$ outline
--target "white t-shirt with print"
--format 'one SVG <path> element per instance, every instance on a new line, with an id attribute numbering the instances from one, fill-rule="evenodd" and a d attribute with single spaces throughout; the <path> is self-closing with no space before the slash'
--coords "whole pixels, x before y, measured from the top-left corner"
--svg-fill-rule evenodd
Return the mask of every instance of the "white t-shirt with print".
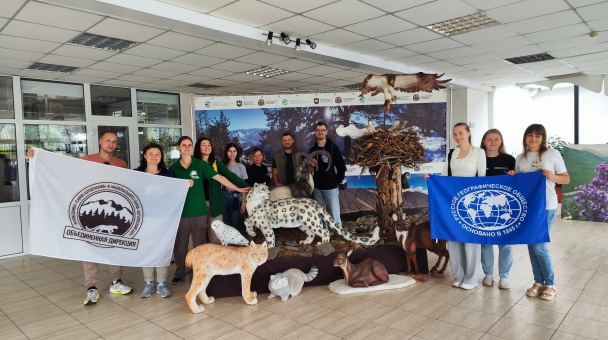
<path id="1" fill-rule="evenodd" d="M 542 170 L 548 170 L 553 172 L 558 175 L 567 172 L 563 159 L 558 151 L 550 148 L 542 155 L 542 159 L 539 160 L 538 152 L 528 152 L 525 159 L 521 153 L 516 159 L 515 172 L 518 173 L 524 173 Z M 547 178 L 546 181 L 546 209 L 548 210 L 557 209 L 558 203 L 555 187 L 555 182 Z"/>

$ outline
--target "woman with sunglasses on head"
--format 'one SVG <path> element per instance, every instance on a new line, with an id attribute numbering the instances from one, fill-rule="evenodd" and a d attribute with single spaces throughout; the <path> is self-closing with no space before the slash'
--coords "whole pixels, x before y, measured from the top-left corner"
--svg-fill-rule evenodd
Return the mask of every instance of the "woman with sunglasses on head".
<path id="1" fill-rule="evenodd" d="M 245 191 L 237 190 L 239 192 L 245 192 L 249 191 L 249 185 L 239 177 L 230 171 L 225 164 L 216 160 L 213 150 L 213 147 L 210 139 L 202 136 L 195 144 L 193 156 L 197 159 L 202 160 L 214 169 L 218 173 L 232 183 L 238 188 L 248 188 Z M 206 204 L 205 202 L 206 207 L 209 212 L 209 217 L 207 221 L 209 227 L 214 220 L 222 220 L 225 211 L 224 198 L 221 188 L 221 184 L 225 184 L 214 180 L 209 180 L 205 179 L 203 182 Z M 212 228 L 208 228 L 209 243 L 220 243 Z M 231 189 L 235 191 L 235 187 L 229 187 Z"/>
<path id="2" fill-rule="evenodd" d="M 177 143 L 177 148 L 180 152 L 181 157 L 170 168 L 177 178 L 190 180 L 190 187 L 187 194 L 179 225 L 174 248 L 174 254 L 176 269 L 172 283 L 178 284 L 184 281 L 186 273 L 185 260 L 188 250 L 190 235 L 192 235 L 193 248 L 207 242 L 207 233 L 208 209 L 205 203 L 206 199 L 203 180 L 211 180 L 220 183 L 238 192 L 248 192 L 248 188 L 243 189 L 238 187 L 233 184 L 225 177 L 217 173 L 208 163 L 196 158 L 192 157 L 193 147 L 193 143 L 191 138 L 187 136 L 181 136 Z"/>
<path id="3" fill-rule="evenodd" d="M 486 176 L 504 175 L 515 169 L 515 158 L 506 153 L 501 132 L 497 129 L 490 129 L 484 135 L 482 139 L 481 148 L 486 152 Z M 511 245 L 499 245 L 499 256 L 498 265 L 500 278 L 498 287 L 501 289 L 510 289 L 509 283 L 510 273 L 513 261 L 513 251 Z M 489 245 L 481 244 L 481 263 L 485 276 L 481 283 L 485 286 L 492 286 L 494 282 L 493 274 L 494 260 L 494 254 L 493 245 Z"/>
<path id="4" fill-rule="evenodd" d="M 570 180 L 566 167 L 559 151 L 547 148 L 547 135 L 545 127 L 540 124 L 532 124 L 525 130 L 523 138 L 523 153 L 516 158 L 515 173 L 523 173 L 541 170 L 546 179 L 546 203 L 547 221 L 549 234 L 556 219 L 558 203 L 555 187 L 556 184 L 568 184 Z M 556 293 L 553 264 L 546 243 L 528 244 L 528 250 L 534 278 L 534 285 L 526 291 L 526 295 L 530 297 L 537 297 L 549 301 L 555 299 Z"/>

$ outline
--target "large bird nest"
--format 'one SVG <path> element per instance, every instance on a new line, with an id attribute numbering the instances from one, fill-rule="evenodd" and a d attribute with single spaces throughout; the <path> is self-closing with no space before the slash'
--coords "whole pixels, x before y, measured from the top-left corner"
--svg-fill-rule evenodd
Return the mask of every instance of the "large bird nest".
<path id="1" fill-rule="evenodd" d="M 380 167 L 387 166 L 391 168 L 398 166 L 419 170 L 421 164 L 425 162 L 425 150 L 420 140 L 419 136 L 411 127 L 405 128 L 407 121 L 402 124 L 400 128 L 398 123 L 389 130 L 385 131 L 380 130 L 363 136 L 356 140 L 352 148 L 351 158 L 354 163 L 364 168 L 369 168 L 372 172 L 376 172 Z"/>

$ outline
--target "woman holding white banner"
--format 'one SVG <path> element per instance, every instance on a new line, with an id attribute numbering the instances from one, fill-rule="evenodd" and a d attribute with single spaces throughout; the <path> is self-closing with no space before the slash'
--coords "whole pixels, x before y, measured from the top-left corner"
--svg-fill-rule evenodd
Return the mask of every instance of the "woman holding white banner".
<path id="1" fill-rule="evenodd" d="M 514 170 L 515 164 L 515 158 L 506 153 L 501 132 L 497 129 L 490 129 L 484 135 L 482 139 L 481 148 L 486 152 L 486 176 L 504 175 Z M 500 278 L 498 287 L 501 289 L 510 289 L 509 283 L 510 273 L 513 261 L 513 251 L 511 245 L 499 245 L 499 256 L 498 265 Z M 484 286 L 492 286 L 494 281 L 493 275 L 494 257 L 493 245 L 481 244 L 481 263 L 485 276 L 482 282 Z"/>
<path id="2" fill-rule="evenodd" d="M 208 163 L 192 157 L 193 147 L 193 143 L 191 138 L 187 136 L 183 136 L 178 140 L 177 147 L 181 155 L 179 161 L 175 162 L 170 168 L 177 178 L 190 180 L 190 184 L 179 225 L 174 248 L 174 254 L 176 269 L 172 283 L 176 285 L 184 281 L 186 273 L 185 260 L 188 250 L 188 246 L 190 235 L 192 235 L 193 248 L 207 242 L 207 219 L 208 211 L 205 202 L 205 193 L 203 183 L 204 179 L 210 180 L 212 179 L 236 191 L 243 193 L 249 192 L 250 188 L 240 188 L 236 186 L 223 176 L 218 174 Z"/>
<path id="3" fill-rule="evenodd" d="M 150 143 L 142 149 L 142 157 L 140 161 L 140 166 L 134 170 L 160 176 L 171 177 L 175 177 L 172 171 L 168 169 L 164 161 L 164 155 L 162 146 L 156 143 Z M 155 292 L 165 298 L 171 296 L 171 293 L 166 284 L 166 280 L 169 266 L 165 266 L 161 267 L 143 267 L 144 280 L 146 282 L 140 296 L 142 298 L 148 298 Z M 156 277 L 157 287 L 154 283 L 154 274 L 156 270 Z"/>
<path id="4" fill-rule="evenodd" d="M 523 138 L 523 146 L 524 152 L 516 158 L 515 173 L 531 172 L 541 170 L 546 177 L 546 209 L 549 234 L 556 218 L 558 202 L 554 184 L 567 184 L 571 181 L 560 153 L 556 150 L 547 148 L 547 135 L 545 127 L 540 124 L 532 124 L 525 130 Z M 556 294 L 553 265 L 547 247 L 547 243 L 528 244 L 528 250 L 535 282 L 532 287 L 527 290 L 526 295 L 530 297 L 537 297 L 549 301 L 554 299 Z"/>
<path id="5" fill-rule="evenodd" d="M 457 145 L 455 149 L 450 150 L 449 154 L 441 175 L 446 176 L 467 177 L 486 176 L 486 155 L 483 149 L 476 147 L 471 144 L 471 134 L 469 126 L 462 122 L 455 125 L 453 129 L 453 138 Z M 447 241 L 450 258 L 450 266 L 454 279 L 453 286 L 459 288 L 470 290 L 478 286 L 478 266 L 481 260 L 481 245 L 478 244 Z M 424 174 L 425 181 L 430 174 Z"/>

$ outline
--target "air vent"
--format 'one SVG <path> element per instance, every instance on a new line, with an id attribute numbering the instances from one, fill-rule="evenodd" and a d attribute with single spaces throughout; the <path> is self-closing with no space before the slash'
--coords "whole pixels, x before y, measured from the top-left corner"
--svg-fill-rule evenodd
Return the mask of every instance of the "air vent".
<path id="1" fill-rule="evenodd" d="M 221 87 L 219 86 L 206 84 L 198 83 L 193 83 L 195 84 L 186 85 L 186 87 L 196 88 L 201 89 L 211 89 Z"/>
<path id="2" fill-rule="evenodd" d="M 586 76 L 586 74 L 581 72 L 576 72 L 578 73 L 573 73 L 560 75 L 550 76 L 544 77 L 550 80 L 556 80 L 560 79 L 577 77 Z"/>
<path id="3" fill-rule="evenodd" d="M 27 67 L 28 70 L 36 70 L 52 72 L 69 73 L 73 72 L 79 69 L 78 67 L 67 66 L 63 65 L 59 65 L 40 63 L 36 62 Z"/>
<path id="4" fill-rule="evenodd" d="M 117 52 L 120 52 L 133 46 L 137 44 L 137 42 L 98 35 L 87 33 L 83 33 L 69 42 L 68 44 L 83 46 L 106 50 Z"/>
<path id="5" fill-rule="evenodd" d="M 246 71 L 245 74 L 262 77 L 268 78 L 273 77 L 279 75 L 288 73 L 290 71 L 266 67 L 262 67 L 250 71 Z"/>
<path id="6" fill-rule="evenodd" d="M 518 57 L 503 59 L 506 61 L 512 64 L 522 64 L 550 60 L 555 59 L 554 57 L 547 53 L 543 53 L 539 54 L 531 55 Z"/>
<path id="7" fill-rule="evenodd" d="M 447 36 L 451 36 L 499 25 L 500 23 L 481 12 L 437 23 L 427 26 L 430 29 Z"/>

